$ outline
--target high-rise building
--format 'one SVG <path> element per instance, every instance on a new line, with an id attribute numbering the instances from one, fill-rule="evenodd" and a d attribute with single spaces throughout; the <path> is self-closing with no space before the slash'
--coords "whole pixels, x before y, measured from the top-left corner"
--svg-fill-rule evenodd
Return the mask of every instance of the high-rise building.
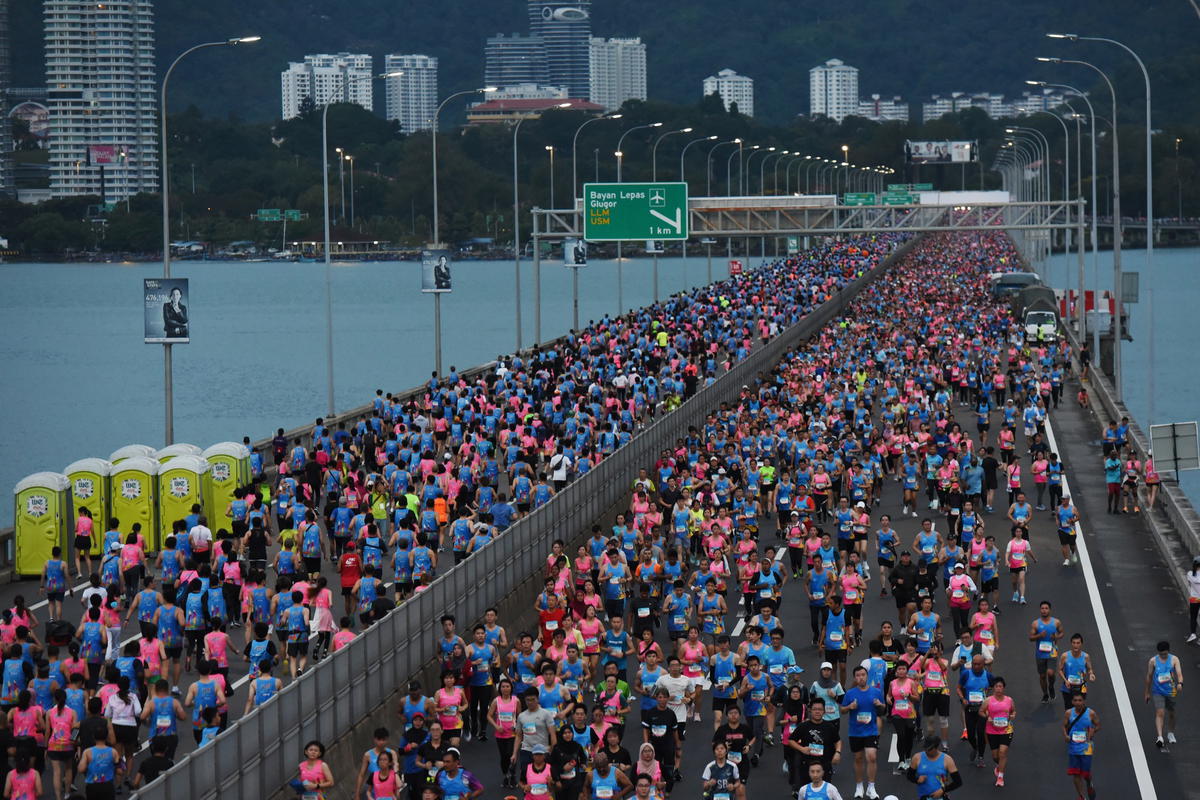
<path id="1" fill-rule="evenodd" d="M 545 85 L 549 82 L 545 48 L 540 37 L 515 34 L 507 36 L 500 34 L 488 38 L 485 47 L 485 65 L 484 86 L 503 87 L 524 84 Z"/>
<path id="2" fill-rule="evenodd" d="M 740 113 L 747 116 L 753 116 L 754 111 L 753 88 L 753 79 L 744 75 L 740 75 L 731 69 L 722 69 L 714 76 L 709 76 L 703 80 L 703 95 L 719 94 L 727 111 L 735 104 Z"/>
<path id="3" fill-rule="evenodd" d="M 589 45 L 591 37 L 591 0 L 528 0 L 528 10 L 531 36 L 541 39 L 545 51 L 548 74 L 544 84 L 565 87 L 570 97 L 585 98 L 589 96 Z"/>
<path id="4" fill-rule="evenodd" d="M 611 110 L 619 108 L 628 99 L 646 100 L 646 88 L 646 47 L 640 38 L 605 38 L 595 37 L 590 40 L 589 53 L 590 88 L 588 96 L 592 102 Z"/>
<path id="5" fill-rule="evenodd" d="M 115 201 L 139 192 L 154 192 L 158 189 L 157 87 L 155 66 L 153 0 L 106 0 L 102 3 L 73 0 L 45 0 L 43 7 L 47 96 L 51 125 L 49 137 L 50 187 L 52 197 L 96 194 Z"/>
<path id="6" fill-rule="evenodd" d="M 290 62 L 287 69 L 281 73 L 282 119 L 290 119 L 299 115 L 301 104 L 306 97 L 311 99 L 316 108 L 320 108 L 330 103 L 353 103 L 373 112 L 373 60 L 371 55 L 344 53 L 306 55 L 303 62 Z"/>
<path id="7" fill-rule="evenodd" d="M 404 74 L 385 79 L 386 99 L 386 119 L 399 121 L 401 131 L 406 134 L 431 128 L 433 116 L 436 110 L 438 85 L 438 58 L 425 55 L 402 55 L 392 54 L 385 57 L 385 73 L 391 73 L 399 71 Z"/>
<path id="8" fill-rule="evenodd" d="M 859 109 L 859 96 L 858 69 L 848 65 L 838 59 L 829 59 L 824 64 L 810 69 L 810 117 L 821 115 L 840 122 L 848 115 L 857 114 Z"/>
<path id="9" fill-rule="evenodd" d="M 11 69 L 9 43 L 8 0 L 0 0 L 0 194 L 15 194 L 14 173 L 12 159 L 13 141 L 9 114 L 13 104 L 9 96 L 11 85 Z"/>
<path id="10" fill-rule="evenodd" d="M 872 94 L 869 99 L 860 100 L 857 112 L 858 116 L 877 122 L 898 121 L 908 122 L 909 117 L 909 106 L 899 95 L 889 99 L 882 99 L 880 94 Z"/>

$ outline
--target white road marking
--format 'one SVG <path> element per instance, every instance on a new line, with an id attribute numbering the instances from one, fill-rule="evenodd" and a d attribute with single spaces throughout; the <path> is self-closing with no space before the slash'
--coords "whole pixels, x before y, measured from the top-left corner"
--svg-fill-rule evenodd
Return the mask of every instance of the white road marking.
<path id="1" fill-rule="evenodd" d="M 890 742 L 888 760 L 889 763 L 899 763 L 900 760 L 898 752 L 898 738 L 897 734 L 893 734 Z"/>
<path id="2" fill-rule="evenodd" d="M 1075 526 L 1077 548 L 1090 601 L 1097 624 L 1106 661 L 1109 667 L 1107 671 L 1115 694 L 1125 736 L 1139 790 L 1141 800 L 1158 800 L 1143 745 L 1138 734 L 1136 721 L 1129 697 L 1129 689 L 1117 655 L 1117 651 L 1088 551 L 1081 524 L 1076 521 Z M 1048 443 L 1052 452 L 1061 452 L 1058 447 L 1051 422 L 1047 420 L 1046 427 Z M 1065 473 L 1063 479 L 1063 490 L 1065 495 L 1072 496 Z"/>

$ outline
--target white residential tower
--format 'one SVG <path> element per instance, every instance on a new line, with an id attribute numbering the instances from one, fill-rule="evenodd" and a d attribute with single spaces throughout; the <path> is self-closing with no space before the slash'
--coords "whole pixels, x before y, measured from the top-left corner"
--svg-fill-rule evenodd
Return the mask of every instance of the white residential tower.
<path id="1" fill-rule="evenodd" d="M 703 95 L 720 94 L 727 112 L 735 102 L 738 110 L 742 115 L 753 116 L 754 110 L 753 79 L 744 75 L 740 75 L 731 69 L 722 69 L 714 76 L 709 76 L 703 80 Z"/>
<path id="2" fill-rule="evenodd" d="M 385 73 L 400 72 L 404 74 L 386 78 L 386 119 L 399 121 L 401 131 L 406 134 L 430 129 L 438 100 L 438 59 L 432 56 L 415 54 L 407 55 L 392 54 L 385 57 Z"/>
<path id="3" fill-rule="evenodd" d="M 353 103 L 373 111 L 373 61 L 371 55 L 346 53 L 305 55 L 303 62 L 290 62 L 288 68 L 281 73 L 282 118 L 288 119 L 298 116 L 302 102 L 306 96 L 311 98 L 316 108 L 320 108 L 330 103 Z"/>
<path id="4" fill-rule="evenodd" d="M 646 82 L 646 47 L 640 38 L 609 38 L 592 37 L 590 41 L 590 83 L 589 100 L 611 111 L 620 108 L 625 101 L 630 99 L 643 100 L 647 99 Z"/>

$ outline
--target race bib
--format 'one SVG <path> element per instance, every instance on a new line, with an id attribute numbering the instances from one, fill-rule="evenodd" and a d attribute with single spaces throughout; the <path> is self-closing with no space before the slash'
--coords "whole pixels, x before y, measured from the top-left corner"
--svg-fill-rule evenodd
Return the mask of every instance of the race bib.
<path id="1" fill-rule="evenodd" d="M 783 674 L 784 668 L 782 664 L 773 664 L 769 666 L 769 670 L 770 674 L 776 675 Z"/>
<path id="2" fill-rule="evenodd" d="M 585 637 L 584 641 L 586 648 L 593 648 L 598 646 L 598 637 Z"/>
<path id="3" fill-rule="evenodd" d="M 1050 641 L 1040 641 L 1038 644 L 1038 653 L 1052 654 L 1053 650 L 1053 643 Z"/>
<path id="4" fill-rule="evenodd" d="M 755 701 L 760 701 L 764 700 L 765 696 L 765 692 L 761 690 L 755 690 L 751 692 L 751 699 Z"/>
<path id="5" fill-rule="evenodd" d="M 1007 729 L 1009 723 L 1009 719 L 1007 715 L 1002 716 L 996 716 L 992 718 L 992 725 L 996 728 Z"/>
<path id="6" fill-rule="evenodd" d="M 960 589 L 955 589 L 952 593 L 952 598 L 955 600 L 961 600 L 965 598 L 965 592 Z"/>
<path id="7" fill-rule="evenodd" d="M 871 723 L 873 719 L 873 714 L 869 711 L 857 711 L 855 717 L 856 722 L 863 725 Z"/>
<path id="8" fill-rule="evenodd" d="M 899 713 L 905 713 L 909 711 L 911 707 L 911 702 L 907 699 L 897 699 L 894 703 L 894 710 Z"/>
<path id="9" fill-rule="evenodd" d="M 835 643 L 839 643 L 843 641 L 843 633 L 840 631 L 830 631 L 829 634 L 829 640 Z"/>
<path id="10" fill-rule="evenodd" d="M 525 723 L 522 727 L 523 732 L 525 736 L 532 735 L 536 735 L 537 727 L 535 723 Z"/>
<path id="11" fill-rule="evenodd" d="M 551 631 L 557 630 L 559 627 L 559 622 L 556 620 L 547 620 L 545 624 L 546 630 Z"/>
<path id="12" fill-rule="evenodd" d="M 1086 743 L 1087 739 L 1087 735 L 1086 731 L 1078 730 L 1073 730 L 1071 733 L 1071 742 L 1078 744 Z"/>
<path id="13" fill-rule="evenodd" d="M 157 715 L 155 718 L 155 725 L 158 730 L 169 730 L 172 724 L 173 717 L 170 715 Z"/>
<path id="14" fill-rule="evenodd" d="M 985 641 L 991 641 L 993 637 L 993 632 L 989 629 L 982 629 L 979 634 L 981 639 Z"/>
<path id="15" fill-rule="evenodd" d="M 610 800 L 614 795 L 612 787 L 606 786 L 595 786 L 594 791 L 595 795 L 598 800 Z"/>
<path id="16" fill-rule="evenodd" d="M 858 598 L 858 594 L 857 590 L 851 589 L 847 589 L 844 593 L 844 599 L 848 602 L 852 602 Z"/>
<path id="17" fill-rule="evenodd" d="M 770 599 L 773 595 L 772 590 L 768 588 L 764 588 L 759 590 L 759 597 Z"/>
<path id="18" fill-rule="evenodd" d="M 498 713 L 498 721 L 505 724 L 510 725 L 514 720 L 514 712 L 508 712 L 502 711 Z"/>
<path id="19" fill-rule="evenodd" d="M 637 616 L 642 619 L 650 617 L 650 609 L 647 607 L 639 607 L 637 610 Z"/>
<path id="20" fill-rule="evenodd" d="M 535 796 L 540 796 L 548 794 L 548 786 L 545 784 L 533 784 L 530 788 L 531 792 L 530 793 Z"/>
<path id="21" fill-rule="evenodd" d="M 685 615 L 679 614 L 672 616 L 672 625 L 679 628 L 683 627 L 686 623 L 686 619 Z"/>
<path id="22" fill-rule="evenodd" d="M 650 727 L 652 736 L 661 738 L 665 736 L 667 732 L 667 725 L 654 725 Z"/>
<path id="23" fill-rule="evenodd" d="M 809 746 L 811 756 L 823 757 L 824 751 L 824 745 L 820 743 L 814 743 Z"/>
<path id="24" fill-rule="evenodd" d="M 968 691 L 968 703 L 973 705 L 982 703 L 984 695 L 982 691 Z"/>

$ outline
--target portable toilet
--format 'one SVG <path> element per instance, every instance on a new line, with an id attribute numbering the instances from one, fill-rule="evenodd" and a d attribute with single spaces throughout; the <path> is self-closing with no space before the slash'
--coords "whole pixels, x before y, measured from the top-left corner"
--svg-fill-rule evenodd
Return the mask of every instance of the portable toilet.
<path id="1" fill-rule="evenodd" d="M 152 456 L 162 464 L 174 458 L 183 455 L 202 456 L 202 449 L 195 445 L 183 443 L 176 443 L 157 450 Z"/>
<path id="2" fill-rule="evenodd" d="M 136 444 L 132 444 L 123 447 L 113 452 L 108 459 L 112 464 L 116 464 L 127 459 L 140 456 L 145 457 L 152 457 L 157 449 L 146 445 Z"/>
<path id="3" fill-rule="evenodd" d="M 85 458 L 76 461 L 66 467 L 64 471 L 70 483 L 74 513 L 78 514 L 79 509 L 86 507 L 92 514 L 98 532 L 105 530 L 111 516 L 110 509 L 111 485 L 109 480 L 114 467 L 109 461 L 98 458 Z M 100 555 L 103 542 L 102 537 L 94 537 L 90 555 L 95 556 Z"/>
<path id="4" fill-rule="evenodd" d="M 155 536 L 158 525 L 158 489 L 157 476 L 160 470 L 160 463 L 148 456 L 135 456 L 114 464 L 110 478 L 110 515 L 119 520 L 122 532 L 128 533 L 134 523 L 140 523 L 143 536 L 149 542 Z"/>
<path id="5" fill-rule="evenodd" d="M 70 483 L 66 475 L 53 472 L 39 472 L 22 479 L 14 488 L 15 502 L 14 515 L 15 571 L 17 575 L 40 576 L 46 562 L 51 559 L 53 546 L 61 546 L 66 554 L 67 529 L 73 529 Z"/>
<path id="6" fill-rule="evenodd" d="M 202 513 L 211 517 L 212 511 L 205 509 L 204 488 L 205 475 L 210 471 L 210 464 L 198 455 L 178 455 L 161 465 L 158 477 L 159 493 L 159 526 L 157 536 L 147 536 L 148 548 L 156 552 L 172 531 L 173 521 L 187 517 L 195 503 L 201 505 Z M 215 530 L 218 526 L 217 521 L 210 518 L 209 527 Z"/>
<path id="7" fill-rule="evenodd" d="M 211 518 L 216 515 L 222 522 L 229 503 L 233 500 L 235 488 L 247 486 L 251 482 L 249 451 L 243 444 L 235 442 L 221 442 L 213 445 L 203 452 L 203 457 L 211 466 L 205 477 L 205 503 L 209 513 L 211 522 L 217 522 Z"/>

